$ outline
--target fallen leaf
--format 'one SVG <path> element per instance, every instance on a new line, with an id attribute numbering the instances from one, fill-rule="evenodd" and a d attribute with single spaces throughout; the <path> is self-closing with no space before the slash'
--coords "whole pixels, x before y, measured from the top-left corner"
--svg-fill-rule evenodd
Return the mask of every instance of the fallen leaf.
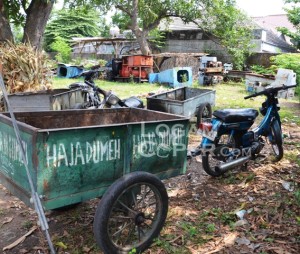
<path id="1" fill-rule="evenodd" d="M 251 241 L 244 237 L 242 238 L 236 238 L 235 241 L 238 245 L 250 245 Z"/>
<path id="2" fill-rule="evenodd" d="M 201 156 L 197 156 L 195 157 L 196 161 L 196 162 L 201 163 L 202 163 L 202 158 L 199 157 Z"/>
<path id="3" fill-rule="evenodd" d="M 278 254 L 291 254 L 291 252 L 289 252 L 279 247 L 270 247 L 266 250 L 270 250 Z"/>
<path id="4" fill-rule="evenodd" d="M 224 240 L 224 242 L 226 246 L 230 246 L 234 244 L 235 242 L 236 237 L 237 239 L 237 233 L 235 232 L 236 233 L 231 233 L 225 236 L 223 242 Z"/>
<path id="5" fill-rule="evenodd" d="M 13 217 L 5 217 L 3 222 L 2 223 L 0 227 L 1 227 L 5 224 L 10 223 L 13 219 Z"/>
<path id="6" fill-rule="evenodd" d="M 63 249 L 67 249 L 67 246 L 62 242 L 59 242 L 55 243 L 55 245 L 62 248 Z"/>
<path id="7" fill-rule="evenodd" d="M 26 249 L 22 249 L 18 252 L 21 254 L 25 254 L 30 252 Z"/>
<path id="8" fill-rule="evenodd" d="M 12 249 L 13 248 L 24 241 L 25 240 L 27 236 L 31 235 L 37 228 L 37 226 L 35 226 L 31 228 L 31 230 L 21 237 L 11 244 L 3 248 L 3 251 Z"/>
<path id="9" fill-rule="evenodd" d="M 248 224 L 247 220 L 241 219 L 243 220 L 240 220 L 235 223 L 234 224 L 235 227 L 238 227 L 243 226 Z"/>
<path id="10" fill-rule="evenodd" d="M 83 250 L 85 253 L 89 253 L 91 250 L 92 249 L 87 247 L 85 246 L 84 245 Z"/>
<path id="11" fill-rule="evenodd" d="M 64 229 L 63 236 L 68 237 L 71 235 L 65 230 Z"/>
<path id="12" fill-rule="evenodd" d="M 170 197 L 174 197 L 178 196 L 178 194 L 180 190 L 179 189 L 176 189 L 168 191 L 168 196 Z"/>

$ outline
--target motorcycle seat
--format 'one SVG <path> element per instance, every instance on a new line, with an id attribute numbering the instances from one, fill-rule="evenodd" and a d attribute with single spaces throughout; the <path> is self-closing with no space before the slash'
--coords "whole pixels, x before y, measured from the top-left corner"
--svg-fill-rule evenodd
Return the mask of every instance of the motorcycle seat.
<path id="1" fill-rule="evenodd" d="M 221 120 L 226 123 L 244 122 L 247 121 L 254 121 L 255 119 L 258 115 L 258 111 L 254 109 L 248 108 L 244 109 L 227 109 L 217 110 L 213 112 L 213 115 L 217 118 Z"/>

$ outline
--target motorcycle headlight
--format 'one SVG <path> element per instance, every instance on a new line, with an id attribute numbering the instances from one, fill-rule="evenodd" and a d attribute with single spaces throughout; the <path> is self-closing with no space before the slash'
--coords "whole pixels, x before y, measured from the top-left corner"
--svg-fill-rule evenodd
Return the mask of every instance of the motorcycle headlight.
<path id="1" fill-rule="evenodd" d="M 112 94 L 110 94 L 106 102 L 111 105 L 116 105 L 120 100 L 116 95 Z"/>

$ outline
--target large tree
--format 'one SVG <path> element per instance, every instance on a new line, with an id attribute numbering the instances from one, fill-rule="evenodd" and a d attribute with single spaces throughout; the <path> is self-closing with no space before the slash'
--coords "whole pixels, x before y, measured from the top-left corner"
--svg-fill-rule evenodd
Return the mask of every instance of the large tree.
<path id="1" fill-rule="evenodd" d="M 24 32 L 22 41 L 25 43 L 29 43 L 36 48 L 40 48 L 42 44 L 42 40 L 46 24 L 48 20 L 54 4 L 54 0 L 4 0 L 0 0 L 0 41 L 13 41 L 11 23 L 18 25 L 24 26 Z"/>
<path id="2" fill-rule="evenodd" d="M 205 31 L 215 36 L 216 41 L 225 46 L 234 57 L 242 62 L 251 45 L 250 41 L 252 32 L 248 24 L 246 15 L 240 12 L 235 5 L 235 0 L 188 0 L 168 0 L 164 1 L 160 0 L 74 0 L 67 0 L 69 6 L 80 4 L 93 4 L 107 10 L 115 8 L 117 16 L 113 21 L 121 21 L 122 28 L 131 29 L 133 32 L 139 44 L 143 54 L 147 54 L 151 53 L 148 40 L 149 33 L 159 26 L 162 20 L 170 21 L 172 17 L 179 17 L 185 22 L 193 22 Z"/>
<path id="3" fill-rule="evenodd" d="M 53 15 L 50 22 L 47 25 L 45 32 L 45 36 L 44 40 L 46 48 L 49 50 L 49 46 L 55 41 L 56 37 L 63 38 L 68 44 L 73 37 L 88 37 L 99 36 L 103 31 L 105 27 L 103 24 L 104 22 L 100 15 L 98 11 L 92 8 L 81 7 L 71 8 L 73 9 L 63 8 L 62 10 L 53 12 Z"/>
<path id="4" fill-rule="evenodd" d="M 288 29 L 284 27 L 279 28 L 277 29 L 283 33 L 283 34 L 288 36 L 290 37 L 292 42 L 295 46 L 296 48 L 300 49 L 300 9 L 299 5 L 295 5 L 299 3 L 300 3 L 300 0 L 285 0 L 285 3 L 288 4 L 292 4 L 291 8 L 286 8 L 288 18 L 290 22 L 294 25 L 295 31 L 291 31 Z"/>
<path id="5" fill-rule="evenodd" d="M 127 0 L 123 1 L 113 0 L 96 0 L 94 1 L 103 7 L 109 7 L 113 5 L 117 11 L 121 12 L 124 17 L 124 20 L 128 20 L 127 28 L 132 30 L 141 48 L 142 54 L 149 54 L 151 51 L 147 39 L 150 31 L 158 27 L 158 26 L 163 19 L 169 20 L 172 17 L 180 17 L 187 22 L 195 20 L 201 16 L 201 10 L 204 10 L 209 5 L 211 1 L 207 0 L 198 1 L 198 0 L 185 1 L 181 0 L 164 1 L 158 0 Z"/>

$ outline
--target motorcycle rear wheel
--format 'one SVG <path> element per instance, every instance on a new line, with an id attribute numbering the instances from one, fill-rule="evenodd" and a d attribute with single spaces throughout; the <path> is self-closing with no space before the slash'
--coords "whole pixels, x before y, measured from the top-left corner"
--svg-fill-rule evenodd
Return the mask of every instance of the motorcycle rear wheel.
<path id="1" fill-rule="evenodd" d="M 270 127 L 270 132 L 268 136 L 269 141 L 272 147 L 273 153 L 274 153 L 274 157 L 273 161 L 276 162 L 281 160 L 283 156 L 283 145 L 282 134 L 280 126 L 278 121 L 277 120 L 273 122 Z"/>
<path id="2" fill-rule="evenodd" d="M 223 173 L 217 170 L 216 171 L 216 166 L 221 165 L 219 164 L 225 163 L 231 159 L 237 158 L 240 154 L 240 149 L 239 151 L 241 136 L 239 135 L 233 135 L 230 139 L 230 135 L 225 134 L 216 139 L 214 144 L 215 148 L 212 150 L 207 151 L 202 154 L 202 165 L 205 172 L 209 175 L 215 177 L 222 175 Z M 230 154 L 234 154 L 234 158 L 228 155 Z"/>

